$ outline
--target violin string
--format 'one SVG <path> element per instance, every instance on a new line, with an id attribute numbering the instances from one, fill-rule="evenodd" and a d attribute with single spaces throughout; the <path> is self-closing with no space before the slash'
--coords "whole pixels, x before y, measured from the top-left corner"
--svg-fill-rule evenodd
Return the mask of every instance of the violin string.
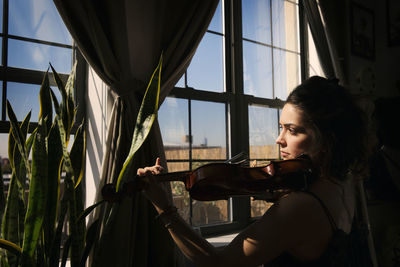
<path id="1" fill-rule="evenodd" d="M 232 157 L 224 162 L 225 163 L 229 163 L 240 164 L 244 161 L 248 161 L 248 156 L 246 152 L 242 151 L 241 152 Z"/>

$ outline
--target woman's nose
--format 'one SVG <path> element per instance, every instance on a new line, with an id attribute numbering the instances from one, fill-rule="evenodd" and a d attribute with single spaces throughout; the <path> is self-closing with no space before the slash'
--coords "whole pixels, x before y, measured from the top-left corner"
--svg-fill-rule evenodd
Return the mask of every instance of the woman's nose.
<path id="1" fill-rule="evenodd" d="M 276 138 L 276 143 L 282 146 L 284 146 L 285 142 L 284 138 L 283 137 L 283 130 L 282 130 L 279 135 L 277 139 Z"/>

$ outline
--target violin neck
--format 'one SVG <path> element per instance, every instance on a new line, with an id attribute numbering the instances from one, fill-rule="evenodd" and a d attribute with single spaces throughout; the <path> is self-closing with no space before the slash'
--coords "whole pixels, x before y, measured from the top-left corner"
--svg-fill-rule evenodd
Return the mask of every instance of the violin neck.
<path id="1" fill-rule="evenodd" d="M 185 183 L 187 176 L 191 174 L 191 171 L 177 171 L 179 172 L 162 173 L 155 176 L 156 180 L 159 182 L 165 182 L 178 181 L 183 182 Z"/>

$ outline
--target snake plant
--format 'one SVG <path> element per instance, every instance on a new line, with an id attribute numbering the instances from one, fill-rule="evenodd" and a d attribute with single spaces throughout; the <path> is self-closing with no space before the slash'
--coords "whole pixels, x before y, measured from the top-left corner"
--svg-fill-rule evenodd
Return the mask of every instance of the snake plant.
<path id="1" fill-rule="evenodd" d="M 50 63 L 54 79 L 61 94 L 60 104 L 50 86 L 49 70 L 45 73 L 39 93 L 40 109 L 37 126 L 29 136 L 31 113 L 28 113 L 24 120 L 19 123 L 9 102 L 7 102 L 7 112 L 11 127 L 9 135 L 8 152 L 12 172 L 6 197 L 0 195 L 1 234 L 0 239 L 0 266 L 49 266 L 65 266 L 68 256 L 71 267 L 84 266 L 91 249 L 95 242 L 102 242 L 98 234 L 99 218 L 86 227 L 85 217 L 94 209 L 105 201 L 98 202 L 84 210 L 83 203 L 84 198 L 81 181 L 83 176 L 85 153 L 85 134 L 83 123 L 78 127 L 74 135 L 74 140 L 70 150 L 68 145 L 75 121 L 76 109 L 73 93 L 76 64 L 74 66 L 65 84 Z M 130 152 L 127 158 L 118 178 L 117 185 L 123 184 L 132 162 L 133 156 L 146 139 L 157 113 L 161 74 L 162 57 L 151 78 L 141 105 L 135 128 Z M 0 191 L 4 193 L 2 174 L 0 173 Z M 66 234 L 64 228 L 69 229 Z"/>

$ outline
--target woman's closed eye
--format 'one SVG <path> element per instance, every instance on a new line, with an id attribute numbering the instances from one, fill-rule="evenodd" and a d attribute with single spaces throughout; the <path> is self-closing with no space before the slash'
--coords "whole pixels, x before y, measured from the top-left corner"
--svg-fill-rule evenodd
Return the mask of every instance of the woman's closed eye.
<path id="1" fill-rule="evenodd" d="M 297 129 L 293 128 L 294 127 L 290 127 L 286 130 L 288 130 L 290 134 L 295 135 L 297 135 L 298 132 Z"/>

